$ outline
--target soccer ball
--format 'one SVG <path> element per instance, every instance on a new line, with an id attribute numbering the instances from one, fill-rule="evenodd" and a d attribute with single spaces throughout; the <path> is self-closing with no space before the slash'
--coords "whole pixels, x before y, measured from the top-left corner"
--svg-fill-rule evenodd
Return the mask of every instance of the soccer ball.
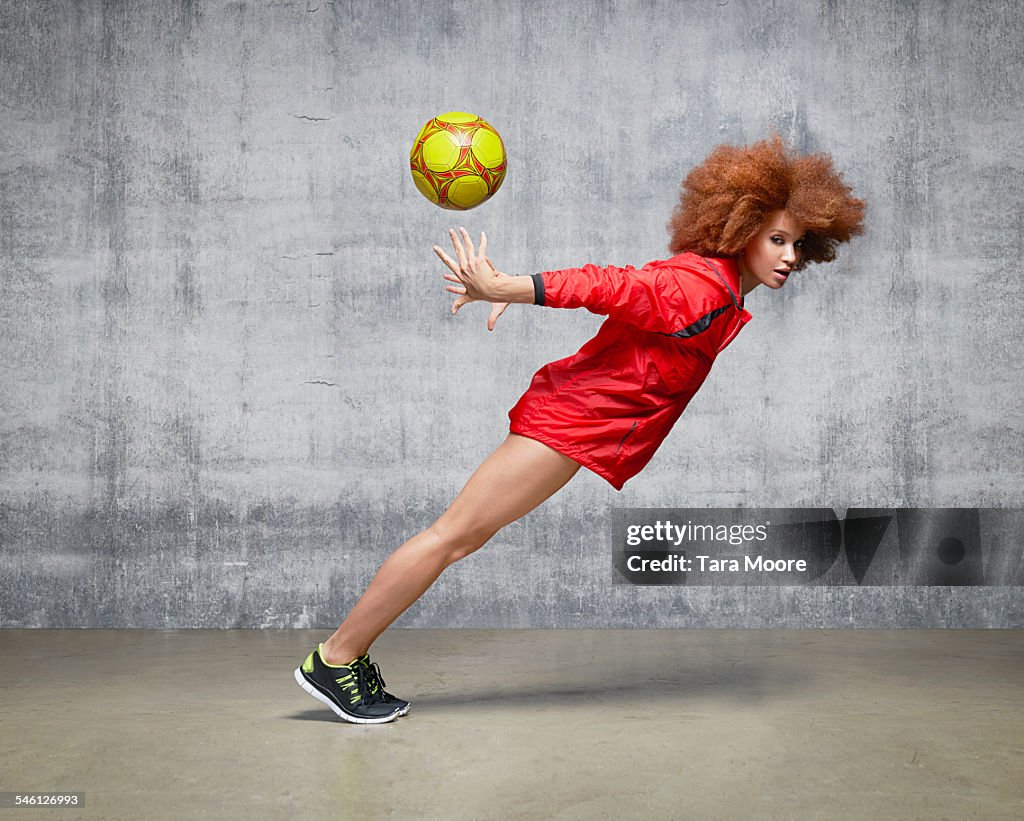
<path id="1" fill-rule="evenodd" d="M 491 197 L 502 184 L 507 168 L 507 161 L 503 143 L 499 134 L 489 123 L 475 115 L 463 112 L 450 112 L 438 116 L 427 122 L 416 137 L 410 155 L 410 167 L 414 182 L 419 192 L 436 205 L 449 210 L 468 210 L 481 204 Z"/>

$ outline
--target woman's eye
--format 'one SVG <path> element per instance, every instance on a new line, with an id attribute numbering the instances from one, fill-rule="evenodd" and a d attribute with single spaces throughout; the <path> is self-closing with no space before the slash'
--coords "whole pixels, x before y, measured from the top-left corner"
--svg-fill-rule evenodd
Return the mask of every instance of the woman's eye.
<path id="1" fill-rule="evenodd" d="M 783 241 L 782 237 L 778 236 L 771 236 L 771 241 L 776 244 L 781 244 Z"/>

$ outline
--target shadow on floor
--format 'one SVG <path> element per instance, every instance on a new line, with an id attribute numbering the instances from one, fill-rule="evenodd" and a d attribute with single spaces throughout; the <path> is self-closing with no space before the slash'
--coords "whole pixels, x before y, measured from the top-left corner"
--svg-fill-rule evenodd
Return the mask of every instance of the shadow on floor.
<path id="1" fill-rule="evenodd" d="M 387 685 L 389 691 L 410 700 L 415 707 L 470 709 L 485 706 L 534 710 L 567 706 L 567 702 L 590 703 L 623 699 L 635 705 L 656 701 L 682 703 L 714 698 L 750 703 L 770 699 L 776 693 L 785 693 L 786 700 L 791 700 L 802 691 L 816 689 L 814 672 L 803 665 L 752 661 L 748 659 L 718 660 L 715 664 L 689 668 L 682 666 L 683 660 L 666 659 L 660 670 L 648 663 L 642 666 L 610 663 L 602 665 L 600 675 L 596 676 L 581 668 L 561 667 L 557 679 L 550 671 L 522 669 L 518 681 L 521 689 L 509 689 L 507 674 L 496 675 L 494 689 L 481 690 L 481 676 L 474 674 L 472 683 L 460 689 L 449 678 L 434 690 L 415 690 Z M 325 708 L 293 714 L 290 718 L 298 720 L 338 720 Z"/>

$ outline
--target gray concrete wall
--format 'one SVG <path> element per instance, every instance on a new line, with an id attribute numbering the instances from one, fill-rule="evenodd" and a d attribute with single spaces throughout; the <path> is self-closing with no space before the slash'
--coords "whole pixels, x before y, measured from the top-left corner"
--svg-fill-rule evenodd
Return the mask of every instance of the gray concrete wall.
<path id="1" fill-rule="evenodd" d="M 1020 506 L 1024 461 L 1024 386 L 1021 374 L 1024 23 L 1013 4 L 982 2 L 391 2 L 78 2 L 0 3 L 0 624 L 7 626 L 334 626 L 388 552 L 438 514 L 507 430 L 506 414 L 541 363 L 572 353 L 600 324 L 589 314 L 513 305 L 490 335 L 478 305 L 453 318 L 432 246 L 451 224 L 488 232 L 494 261 L 514 274 L 591 262 L 638 265 L 666 254 L 665 224 L 684 173 L 717 143 L 759 140 L 774 128 L 806 150 L 828 150 L 870 207 L 868 229 L 832 266 L 813 268 L 778 293 L 753 293 L 747 304 L 756 318 L 732 346 L 648 469 L 619 493 L 585 470 L 559 496 L 456 566 L 398 624 L 408 626 L 1024 626 L 1024 588 L 635 588 L 611 584 L 611 507 Z M 410 142 L 426 118 L 454 108 L 482 114 L 503 134 L 511 161 L 507 182 L 493 201 L 461 217 L 439 210 L 416 193 L 406 166 Z"/>

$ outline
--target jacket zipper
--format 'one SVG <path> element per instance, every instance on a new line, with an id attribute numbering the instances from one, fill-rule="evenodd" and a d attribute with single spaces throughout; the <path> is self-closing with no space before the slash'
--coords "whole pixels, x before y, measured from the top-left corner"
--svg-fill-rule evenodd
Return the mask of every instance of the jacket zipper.
<path id="1" fill-rule="evenodd" d="M 634 431 L 637 427 L 638 421 L 634 421 L 631 427 L 622 438 L 619 443 L 616 449 L 615 453 L 618 454 L 625 442 Z"/>

